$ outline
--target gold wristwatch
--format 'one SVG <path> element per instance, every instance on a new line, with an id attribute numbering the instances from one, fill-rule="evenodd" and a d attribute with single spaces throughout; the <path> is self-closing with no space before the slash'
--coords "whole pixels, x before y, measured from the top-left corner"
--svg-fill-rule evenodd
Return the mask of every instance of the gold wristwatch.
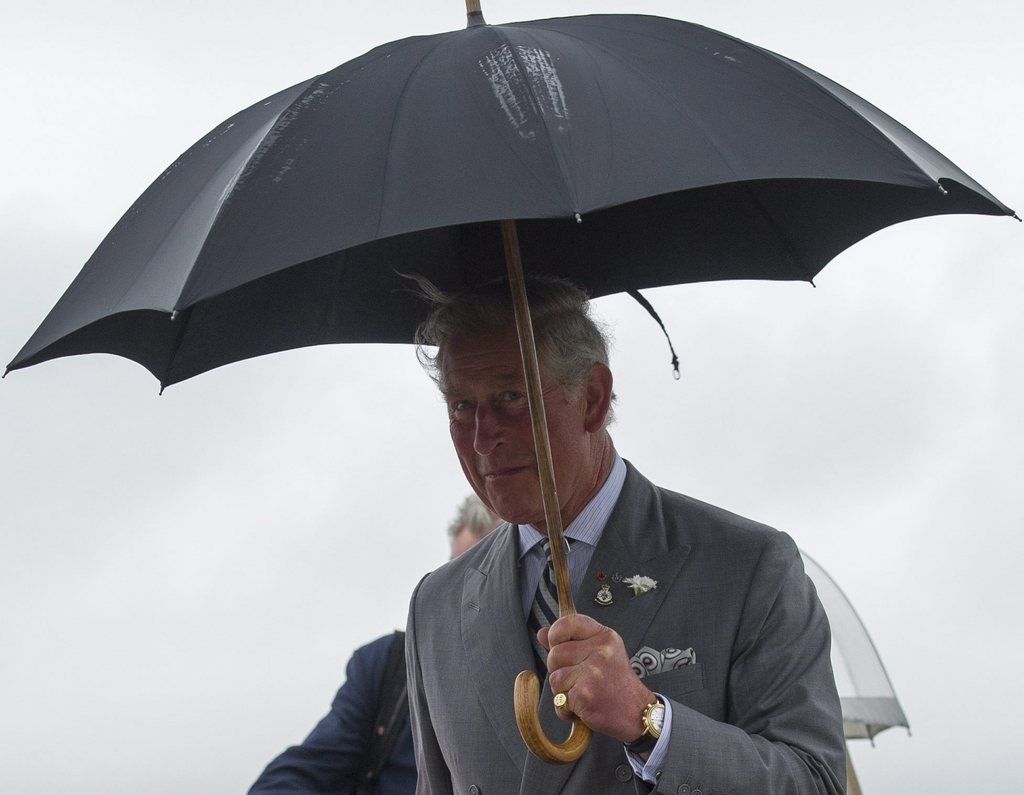
<path id="1" fill-rule="evenodd" d="M 646 706 L 641 717 L 644 730 L 638 739 L 626 745 L 627 750 L 636 754 L 640 754 L 652 751 L 662 733 L 665 716 L 665 707 L 659 696 L 655 696 L 655 700 Z"/>

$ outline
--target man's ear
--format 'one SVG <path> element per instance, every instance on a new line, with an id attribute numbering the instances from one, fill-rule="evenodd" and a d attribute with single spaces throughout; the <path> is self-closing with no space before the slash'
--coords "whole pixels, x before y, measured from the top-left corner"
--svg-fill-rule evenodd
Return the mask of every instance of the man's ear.
<path id="1" fill-rule="evenodd" d="M 594 364 L 589 372 L 583 396 L 584 400 L 584 420 L 585 430 L 590 433 L 596 433 L 603 430 L 610 410 L 613 391 L 613 377 L 609 368 L 600 362 Z"/>

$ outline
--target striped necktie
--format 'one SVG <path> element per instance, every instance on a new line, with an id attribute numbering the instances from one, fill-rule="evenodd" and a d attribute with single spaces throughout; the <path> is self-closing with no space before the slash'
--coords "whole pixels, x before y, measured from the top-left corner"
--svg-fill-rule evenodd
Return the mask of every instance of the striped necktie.
<path id="1" fill-rule="evenodd" d="M 542 550 L 545 554 L 546 564 L 541 575 L 527 622 L 536 659 L 538 671 L 543 679 L 547 672 L 546 662 L 547 650 L 542 646 L 537 638 L 537 633 L 541 627 L 549 627 L 559 617 L 559 606 L 551 555 L 550 540 L 546 539 L 542 543 Z M 573 539 L 565 539 L 570 552 Z"/>

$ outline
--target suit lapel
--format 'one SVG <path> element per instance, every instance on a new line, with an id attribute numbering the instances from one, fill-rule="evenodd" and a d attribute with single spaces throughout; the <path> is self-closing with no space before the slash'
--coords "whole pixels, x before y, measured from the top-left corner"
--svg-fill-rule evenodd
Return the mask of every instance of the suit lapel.
<path id="1" fill-rule="evenodd" d="M 522 770 L 528 752 L 516 725 L 513 701 L 513 689 L 516 676 L 523 670 L 534 670 L 534 658 L 521 608 L 518 569 L 518 534 L 515 527 L 507 525 L 494 532 L 504 534 L 491 548 L 478 568 L 467 570 L 464 581 L 461 608 L 462 636 L 472 683 L 487 719 L 507 752 Z"/>
<path id="2" fill-rule="evenodd" d="M 628 654 L 632 655 L 638 650 L 655 616 L 662 606 L 688 555 L 690 549 L 666 529 L 657 489 L 627 462 L 627 475 L 619 498 L 598 544 L 576 598 L 577 610 L 616 630 L 622 638 Z M 615 575 L 626 578 L 641 574 L 657 581 L 656 588 L 636 596 L 630 587 L 621 582 L 614 582 Z M 609 585 L 613 598 L 612 604 L 605 606 L 595 603 L 595 597 L 601 585 Z"/>

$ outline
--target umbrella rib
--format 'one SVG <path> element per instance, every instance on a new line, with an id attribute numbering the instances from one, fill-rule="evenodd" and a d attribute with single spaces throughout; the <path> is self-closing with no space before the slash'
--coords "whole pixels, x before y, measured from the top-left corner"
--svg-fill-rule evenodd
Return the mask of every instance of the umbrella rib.
<path id="1" fill-rule="evenodd" d="M 633 72 L 642 78 L 667 100 L 672 99 L 671 95 L 667 93 L 662 84 L 653 77 L 633 64 L 626 62 L 615 52 L 594 42 L 588 41 L 576 35 L 559 30 L 558 33 L 581 43 L 585 46 L 589 45 L 601 51 L 617 62 L 624 68 Z M 731 174 L 739 181 L 737 173 L 728 159 L 702 125 L 697 120 L 695 116 L 686 106 L 676 102 L 671 102 L 694 124 L 710 147 L 715 151 Z"/>
<path id="2" fill-rule="evenodd" d="M 187 273 L 176 290 L 176 298 L 171 306 L 130 307 L 124 308 L 123 303 L 126 298 L 146 275 L 153 264 L 153 256 L 162 249 L 177 229 L 180 222 L 202 198 L 202 191 L 197 191 L 195 195 L 184 205 L 152 247 L 146 257 L 146 265 L 141 269 L 126 283 L 118 294 L 110 297 L 105 315 L 93 318 L 78 326 L 75 330 L 80 330 L 105 316 L 140 309 L 151 309 L 158 312 L 169 313 L 176 308 L 192 277 L 192 272 L 205 244 L 205 240 L 197 247 L 195 259 L 189 264 Z M 198 141 L 180 155 L 172 164 L 162 171 L 156 182 L 152 185 L 137 199 L 132 204 L 124 214 L 118 224 L 133 215 L 153 188 L 166 174 L 171 173 L 186 156 L 199 146 Z M 218 204 L 217 211 L 208 224 L 206 236 L 213 227 L 225 203 L 227 196 L 237 183 L 238 177 L 265 136 L 261 136 L 249 154 L 245 159 L 241 166 L 227 182 L 228 187 Z M 111 233 L 107 234 L 81 272 L 77 275 L 65 292 L 65 296 L 71 292 L 79 282 L 91 274 L 90 263 L 107 244 Z M 225 128 L 223 122 L 203 138 Z M 317 77 L 306 82 L 307 87 Z M 214 171 L 214 177 L 220 171 Z"/>
<path id="3" fill-rule="evenodd" d="M 170 353 L 163 371 L 159 378 L 160 382 L 160 393 L 162 394 L 168 383 L 167 379 L 171 375 L 175 360 L 183 342 L 194 306 L 190 306 L 183 309 L 178 313 L 173 314 L 171 320 L 178 325 Z"/>
<path id="4" fill-rule="evenodd" d="M 545 132 L 545 140 L 547 141 L 562 178 L 562 183 L 566 190 L 566 198 L 573 213 L 580 213 L 578 197 L 569 176 L 568 170 L 559 149 L 553 143 L 553 137 L 545 115 L 540 109 L 542 107 L 529 80 L 525 78 L 528 73 L 516 47 L 506 33 L 501 28 L 495 28 L 496 33 L 502 38 L 509 49 L 511 55 L 515 62 L 520 74 L 524 76 L 523 88 L 529 97 L 533 106 L 537 109 L 537 115 Z"/>
<path id="5" fill-rule="evenodd" d="M 853 111 L 854 117 L 859 117 L 858 113 L 815 80 L 814 82 L 819 90 L 842 109 L 841 113 L 829 112 L 830 117 L 851 132 L 881 151 L 888 151 L 887 143 L 900 148 L 881 131 L 877 130 L 883 141 L 867 135 L 855 125 L 849 124 L 846 111 Z M 746 50 L 784 67 L 789 71 L 799 72 L 785 57 L 765 48 L 750 43 L 724 32 L 693 23 L 683 23 L 721 37 Z M 633 35 L 643 38 L 651 39 L 660 43 L 673 45 L 688 52 L 699 52 L 689 44 L 660 36 L 650 31 L 634 31 Z M 768 81 L 759 75 L 755 75 L 758 79 L 791 97 L 798 106 L 805 107 L 806 103 L 786 86 L 773 81 Z M 616 28 L 591 22 L 590 27 L 617 32 Z M 907 158 L 906 152 L 901 153 Z M 647 15 L 636 15 L 642 17 Z"/>
<path id="6" fill-rule="evenodd" d="M 293 87 L 301 86 L 301 90 L 294 95 L 291 101 L 274 116 L 261 126 L 262 133 L 257 137 L 249 152 L 242 160 L 232 176 L 226 181 L 201 243 L 198 247 L 187 276 L 179 289 L 174 309 L 179 309 L 183 297 L 188 294 L 196 276 L 195 267 L 202 258 L 213 231 L 224 213 L 236 196 L 239 189 L 244 186 L 258 162 L 254 164 L 254 158 L 267 146 L 267 150 L 260 154 L 261 160 L 275 141 L 267 142 L 268 136 L 277 129 L 286 115 L 294 109 L 296 102 L 301 102 L 313 84 L 321 80 L 324 75 L 317 75 Z M 199 192 L 188 207 L 190 207 L 199 199 Z M 178 220 L 185 214 L 183 210 Z"/>
<path id="7" fill-rule="evenodd" d="M 602 203 L 607 202 L 611 189 L 616 161 L 616 154 L 618 149 L 614 126 L 611 122 L 611 108 L 607 100 L 603 85 L 600 81 L 595 81 L 595 87 L 605 112 L 604 116 L 607 126 L 609 142 L 609 155 L 604 167 L 604 178 L 600 190 L 600 194 L 603 198 Z M 596 65 L 596 61 L 591 52 L 584 47 L 583 49 L 591 63 Z"/>
<path id="8" fill-rule="evenodd" d="M 831 111 L 828 115 L 838 124 L 881 152 L 891 152 L 895 149 L 901 158 L 910 162 L 917 171 L 925 176 L 929 182 L 936 183 L 903 148 L 869 120 L 865 119 L 877 132 L 877 136 L 870 136 L 857 126 L 849 123 L 850 113 L 855 118 L 863 118 L 857 111 L 816 80 L 810 80 L 821 94 L 828 98 L 830 102 L 839 112 Z M 696 24 L 686 23 L 709 33 L 718 36 L 793 73 L 802 74 L 788 59 L 772 51 L 750 43 L 729 34 Z M 672 44 L 685 51 L 695 52 L 694 48 L 687 44 L 657 35 L 649 31 L 633 31 L 632 35 L 666 44 Z M 784 92 L 802 109 L 808 104 L 785 86 L 773 81 L 768 81 L 758 75 L 759 79 L 776 90 Z M 615 28 L 591 22 L 590 27 L 619 32 Z M 897 125 L 901 124 L 879 108 L 875 110 L 893 120 Z M 551 29 L 568 36 L 573 35 L 557 29 Z M 823 74 L 819 76 L 834 83 Z M 858 98 L 870 105 L 867 101 L 855 94 Z M 908 130 L 916 139 L 920 137 Z M 933 149 L 927 142 L 921 142 Z M 638 74 L 645 74 L 638 69 Z M 938 153 L 945 160 L 945 156 Z"/>
<path id="9" fill-rule="evenodd" d="M 416 65 L 410 72 L 404 83 L 396 101 L 391 123 L 387 135 L 387 142 L 384 149 L 387 154 L 381 178 L 381 187 L 380 191 L 381 201 L 378 211 L 378 217 L 375 237 L 380 236 L 383 225 L 385 199 L 391 162 L 391 142 L 402 108 L 403 102 L 408 92 L 409 86 L 420 71 L 425 63 L 442 45 L 446 44 L 455 32 L 447 34 L 441 34 L 439 41 L 424 54 Z"/>
<path id="10" fill-rule="evenodd" d="M 212 231 L 216 225 L 233 193 L 238 186 L 244 173 L 249 166 L 253 157 L 263 144 L 266 137 L 266 133 L 259 138 L 232 176 L 228 180 L 215 210 L 208 224 L 202 241 L 196 250 L 195 256 L 189 268 L 189 272 L 178 291 L 178 296 L 174 308 L 178 308 L 178 303 L 187 291 L 192 281 L 196 265 L 201 258 Z M 164 245 L 179 222 L 201 197 L 201 192 L 197 192 L 187 207 L 182 211 L 163 237 L 157 250 Z M 280 117 L 280 113 L 269 129 L 273 129 Z"/>
<path id="11" fill-rule="evenodd" d="M 840 90 L 850 94 L 903 130 L 933 154 L 964 176 L 985 194 L 985 190 L 960 168 L 919 136 L 890 115 L 859 95 L 828 77 L 807 66 L 768 49 L 739 39 L 727 33 L 717 32 L 721 36 L 750 51 L 758 54 L 788 71 L 808 80 L 815 89 L 829 100 L 829 104 L 838 111 L 829 112 L 829 116 L 849 132 L 878 150 L 890 153 L 894 150 L 901 159 L 907 162 L 929 182 L 944 191 L 937 177 L 933 177 L 900 142 L 868 116 L 858 110 L 824 83 L 832 83 Z M 785 86 L 773 82 L 771 86 L 785 93 L 802 106 L 806 104 L 795 94 Z M 876 136 L 868 135 L 859 125 L 850 123 L 851 119 L 864 122 L 876 132 Z"/>
<path id="12" fill-rule="evenodd" d="M 778 235 L 792 261 L 804 272 L 811 271 L 797 252 L 788 236 L 783 231 L 775 219 L 752 190 L 748 182 L 741 180 L 729 160 L 705 128 L 684 103 L 673 101 L 673 97 L 667 92 L 659 81 L 634 65 L 626 62 L 616 53 L 598 44 L 587 41 L 573 34 L 557 31 L 563 35 L 599 49 L 611 58 L 639 76 L 686 116 L 708 144 L 718 155 L 721 161 L 733 176 L 736 184 L 742 184 L 748 195 L 761 212 L 765 219 Z"/>
<path id="13" fill-rule="evenodd" d="M 445 38 L 423 55 L 417 65 L 408 76 L 396 102 L 391 125 L 388 132 L 388 142 L 393 135 L 401 110 L 402 102 L 408 91 L 408 87 L 427 59 L 452 36 L 463 31 L 458 31 L 452 34 L 448 34 Z M 515 148 L 506 144 L 507 148 L 523 167 L 533 178 L 538 186 L 552 197 L 555 203 L 558 204 L 558 198 L 538 176 Z M 383 227 L 384 197 L 390 170 L 390 156 L 385 163 L 384 171 L 381 178 L 381 193 L 382 199 L 378 214 L 376 234 L 380 235 Z M 572 212 L 578 212 L 568 190 L 567 196 L 573 208 Z M 560 172 L 564 174 L 564 168 L 556 156 Z M 495 26 L 486 26 L 486 30 L 495 31 L 499 29 Z M 536 103 L 536 97 L 530 91 L 530 99 Z M 505 36 L 505 43 L 510 45 L 510 50 L 514 48 Z M 517 66 L 522 70 L 521 63 L 516 59 Z M 497 219 L 476 219 L 480 220 L 499 220 Z M 563 185 L 567 182 L 563 178 Z M 545 130 L 548 129 L 545 123 Z"/>
<path id="14" fill-rule="evenodd" d="M 894 152 L 937 188 L 943 190 L 937 177 L 933 177 L 904 147 L 866 115 L 860 112 L 834 93 L 827 87 L 816 80 L 811 80 L 812 85 L 835 106 L 841 109 L 841 113 L 830 113 L 831 117 L 848 131 L 881 151 Z M 799 74 L 803 74 L 788 59 L 769 50 L 758 48 L 757 49 L 788 70 Z M 861 120 L 878 134 L 874 137 L 869 135 L 857 125 L 849 123 L 851 119 Z M 864 103 L 902 127 L 900 123 L 879 108 L 855 94 Z M 930 145 L 911 131 L 906 131 L 930 149 Z M 949 161 L 956 170 L 961 171 L 956 165 Z M 941 153 L 940 158 L 948 161 Z M 837 83 L 844 90 L 850 91 Z M 813 72 L 809 67 L 804 67 Z"/>
<path id="15" fill-rule="evenodd" d="M 175 309 L 192 278 L 195 264 L 202 252 L 206 239 L 197 247 L 195 259 L 189 264 L 187 273 L 176 289 L 176 297 L 171 306 L 124 307 L 123 303 L 153 266 L 153 255 L 162 249 L 181 221 L 201 198 L 201 191 L 196 193 L 180 211 L 153 246 L 146 258 L 146 265 L 127 282 L 116 296 L 110 296 L 105 314 L 90 318 L 76 327 L 73 331 L 77 332 L 106 317 L 121 313 L 145 309 L 168 314 Z M 69 286 L 50 314 L 58 308 L 67 295 L 71 294 L 77 283 L 91 274 L 90 263 L 106 245 L 111 233 L 108 233 L 86 265 Z M 226 197 L 236 184 L 242 169 L 252 156 L 251 151 L 242 165 L 228 181 L 229 189 L 225 191 L 218 205 L 217 212 L 210 221 L 206 231 L 207 237 L 225 203 Z M 182 153 L 172 164 L 162 171 L 157 181 L 177 167 L 179 163 L 203 141 L 216 132 L 224 130 L 224 121 L 209 133 Z M 133 214 L 155 186 L 151 185 L 125 212 L 118 224 Z M 41 353 L 59 340 L 53 340 L 35 353 Z M 309 86 L 317 77 L 296 85 Z M 252 151 L 256 151 L 265 136 L 261 136 Z"/>
<path id="16" fill-rule="evenodd" d="M 554 204 L 559 204 L 559 198 L 556 194 L 540 176 L 538 172 L 508 140 L 502 136 L 498 136 L 497 141 L 505 146 L 505 148 L 518 162 L 522 167 L 524 171 L 532 177 L 537 188 L 549 196 Z M 503 220 L 505 219 L 491 219 L 486 220 Z"/>
<path id="17" fill-rule="evenodd" d="M 616 148 L 613 143 L 610 147 L 610 158 L 605 165 L 603 182 L 600 189 L 601 201 L 594 203 L 595 207 L 605 206 L 610 189 L 609 187 L 614 164 Z M 600 82 L 595 82 L 595 87 L 605 110 L 605 118 L 608 123 L 608 132 L 609 140 L 615 142 L 614 128 L 610 122 L 610 109 Z M 587 40 L 559 29 L 551 28 L 543 28 L 547 31 L 558 34 L 584 45 L 591 44 Z M 590 63 L 597 63 L 586 46 L 581 46 L 581 51 L 585 53 Z M 570 201 L 574 205 L 573 212 L 584 212 L 577 198 L 574 202 L 570 196 Z M 525 166 L 526 164 L 514 149 L 512 150 Z M 563 168 L 561 162 L 559 162 L 559 169 Z M 549 130 L 545 122 L 545 131 Z M 517 65 L 521 64 L 518 57 Z M 548 141 L 552 140 L 548 135 Z"/>

